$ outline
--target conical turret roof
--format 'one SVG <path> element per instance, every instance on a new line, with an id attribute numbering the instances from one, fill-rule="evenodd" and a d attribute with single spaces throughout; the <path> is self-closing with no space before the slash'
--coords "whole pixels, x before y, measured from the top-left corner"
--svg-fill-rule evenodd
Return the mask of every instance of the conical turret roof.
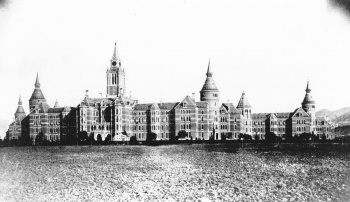
<path id="1" fill-rule="evenodd" d="M 25 114 L 25 112 L 22 105 L 21 95 L 19 98 L 17 110 L 16 109 L 15 115 L 21 114 Z"/>
<path id="2" fill-rule="evenodd" d="M 213 90 L 218 91 L 218 89 L 212 77 L 213 74 L 211 70 L 210 64 L 210 60 L 209 60 L 207 72 L 206 74 L 207 76 L 206 80 L 202 88 L 202 91 L 209 90 Z"/>
<path id="3" fill-rule="evenodd" d="M 241 97 L 237 106 L 237 108 L 251 108 L 251 107 L 246 97 L 245 98 L 245 93 L 243 92 Z"/>
<path id="4" fill-rule="evenodd" d="M 45 98 L 40 88 L 41 85 L 40 84 L 38 74 L 37 75 L 35 84 L 35 88 L 30 99 L 30 100 L 35 99 L 44 99 L 45 101 Z"/>

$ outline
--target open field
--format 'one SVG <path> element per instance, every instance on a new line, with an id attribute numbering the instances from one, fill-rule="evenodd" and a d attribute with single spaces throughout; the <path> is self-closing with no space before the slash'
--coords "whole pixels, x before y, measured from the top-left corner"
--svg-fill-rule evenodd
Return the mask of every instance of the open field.
<path id="1" fill-rule="evenodd" d="M 119 200 L 172 201 L 197 200 L 204 197 L 211 200 L 224 201 L 257 201 L 348 201 L 350 197 L 350 148 L 330 145 L 313 147 L 307 145 L 301 146 L 290 145 L 268 148 L 263 145 L 247 145 L 243 148 L 235 149 L 240 145 L 228 144 L 199 144 L 197 145 L 172 145 L 152 147 L 146 146 L 93 146 L 35 147 L 22 147 L 0 148 L 0 201 L 112 201 Z"/>

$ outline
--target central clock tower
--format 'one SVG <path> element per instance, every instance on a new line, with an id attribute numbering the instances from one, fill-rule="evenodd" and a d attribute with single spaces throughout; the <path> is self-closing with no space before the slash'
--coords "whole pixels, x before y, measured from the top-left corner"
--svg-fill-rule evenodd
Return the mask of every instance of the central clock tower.
<path id="1" fill-rule="evenodd" d="M 122 97 L 124 96 L 125 88 L 125 73 L 121 66 L 121 62 L 116 48 L 116 44 L 115 42 L 114 52 L 111 60 L 110 61 L 110 67 L 107 68 L 106 77 L 107 75 L 107 97 Z"/>

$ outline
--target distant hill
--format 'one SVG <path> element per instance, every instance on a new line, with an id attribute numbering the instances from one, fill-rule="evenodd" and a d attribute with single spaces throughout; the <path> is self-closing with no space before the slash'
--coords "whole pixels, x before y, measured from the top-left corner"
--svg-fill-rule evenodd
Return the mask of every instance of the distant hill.
<path id="1" fill-rule="evenodd" d="M 349 112 L 347 113 L 346 113 L 333 119 L 332 122 L 336 123 L 337 124 L 339 125 L 337 126 L 343 126 L 350 125 L 350 112 Z"/>
<path id="2" fill-rule="evenodd" d="M 340 117 L 345 114 L 350 113 L 350 107 L 345 107 L 347 108 L 343 108 L 338 110 L 332 111 L 325 109 L 321 110 L 316 112 L 316 116 L 326 116 L 331 120 L 333 120 L 339 117 Z"/>
<path id="3" fill-rule="evenodd" d="M 0 135 L 1 139 L 5 139 L 4 138 L 6 134 L 6 132 L 8 129 L 9 124 L 13 121 L 11 120 L 0 119 Z"/>

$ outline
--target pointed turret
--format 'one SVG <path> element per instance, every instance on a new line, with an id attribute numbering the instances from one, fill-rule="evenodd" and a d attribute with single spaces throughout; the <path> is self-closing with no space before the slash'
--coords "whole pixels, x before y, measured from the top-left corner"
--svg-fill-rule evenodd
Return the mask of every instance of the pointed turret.
<path id="1" fill-rule="evenodd" d="M 251 108 L 252 108 L 249 102 L 248 101 L 247 97 L 245 96 L 245 92 L 243 92 L 239 101 L 238 106 L 237 104 L 237 109 L 241 111 L 241 115 L 242 114 L 244 118 L 249 119 L 251 118 Z"/>
<path id="2" fill-rule="evenodd" d="M 219 107 L 219 103 L 220 97 L 219 95 L 220 93 L 214 81 L 212 76 L 213 74 L 211 69 L 210 60 L 209 61 L 208 65 L 207 74 L 206 72 L 207 77 L 201 91 L 200 92 L 200 100 L 203 101 L 207 101 L 211 107 L 217 108 Z"/>
<path id="3" fill-rule="evenodd" d="M 60 107 L 58 103 L 57 98 L 55 102 L 54 108 L 59 108 Z"/>
<path id="4" fill-rule="evenodd" d="M 210 64 L 210 60 L 209 60 L 207 72 L 206 74 L 207 76 L 206 80 L 204 84 L 201 93 L 204 90 L 214 90 L 218 91 L 218 89 L 212 77 L 213 75 L 213 74 L 211 70 Z"/>
<path id="5" fill-rule="evenodd" d="M 30 110 L 31 110 L 37 106 L 39 106 L 40 103 L 45 102 L 46 102 L 46 100 L 40 88 L 41 85 L 39 81 L 39 78 L 38 73 L 36 79 L 35 84 L 35 88 L 29 101 Z"/>
<path id="6" fill-rule="evenodd" d="M 243 92 L 241 97 L 237 106 L 237 109 L 246 108 L 251 108 L 250 104 L 249 104 L 248 100 L 245 95 L 245 92 Z"/>
<path id="7" fill-rule="evenodd" d="M 15 113 L 15 118 L 17 118 L 21 116 L 22 117 L 24 117 L 26 115 L 22 105 L 21 95 L 19 98 L 18 105 L 17 109 Z"/>
<path id="8" fill-rule="evenodd" d="M 121 61 L 118 54 L 116 46 L 116 42 L 115 45 L 113 55 L 111 60 L 110 61 L 111 63 L 110 68 L 107 68 L 106 77 L 107 75 L 107 97 L 113 97 L 118 96 L 116 97 L 124 96 L 125 88 L 125 74 L 124 70 L 121 66 Z"/>
<path id="9" fill-rule="evenodd" d="M 315 103 L 313 99 L 311 94 L 311 90 L 310 85 L 308 80 L 307 84 L 306 91 L 305 89 L 306 93 L 302 103 L 301 102 L 302 106 L 302 107 L 305 111 L 309 113 L 314 117 L 315 117 L 315 113 L 316 111 L 315 107 Z"/>

